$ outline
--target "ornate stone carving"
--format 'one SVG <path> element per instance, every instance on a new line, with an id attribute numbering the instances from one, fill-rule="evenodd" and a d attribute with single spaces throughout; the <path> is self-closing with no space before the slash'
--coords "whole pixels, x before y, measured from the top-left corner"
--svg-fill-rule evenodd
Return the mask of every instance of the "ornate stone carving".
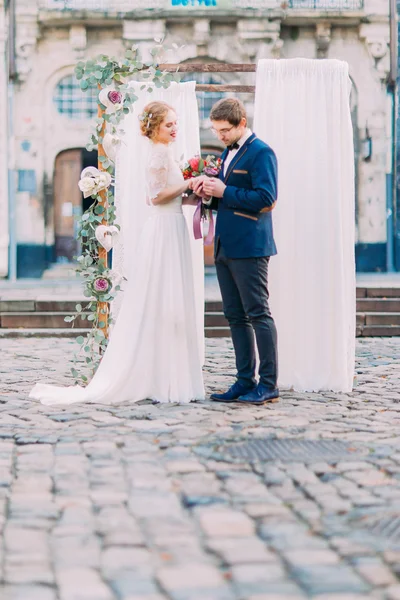
<path id="1" fill-rule="evenodd" d="M 16 60 L 18 77 L 21 82 L 25 81 L 28 77 L 32 69 L 32 59 L 34 58 L 38 36 L 38 27 L 36 21 L 26 20 L 22 18 L 18 20 L 16 44 Z"/>
<path id="2" fill-rule="evenodd" d="M 83 25 L 73 25 L 70 27 L 69 38 L 70 44 L 74 51 L 75 55 L 77 59 L 81 59 L 84 57 L 85 51 L 87 44 L 87 40 L 86 27 Z"/>
<path id="3" fill-rule="evenodd" d="M 331 39 L 331 23 L 324 21 L 322 21 L 316 24 L 316 50 L 317 58 L 327 58 L 330 43 Z"/>
<path id="4" fill-rule="evenodd" d="M 382 24 L 365 24 L 360 27 L 359 34 L 360 39 L 364 41 L 367 47 L 370 57 L 381 80 L 386 80 L 390 67 L 390 36 L 387 26 L 382 27 Z"/>
<path id="5" fill-rule="evenodd" d="M 237 25 L 238 37 L 245 52 L 249 57 L 256 58 L 279 58 L 283 42 L 280 38 L 280 30 L 281 26 L 280 21 L 276 20 L 272 21 L 268 19 L 244 19 L 238 21 Z"/>

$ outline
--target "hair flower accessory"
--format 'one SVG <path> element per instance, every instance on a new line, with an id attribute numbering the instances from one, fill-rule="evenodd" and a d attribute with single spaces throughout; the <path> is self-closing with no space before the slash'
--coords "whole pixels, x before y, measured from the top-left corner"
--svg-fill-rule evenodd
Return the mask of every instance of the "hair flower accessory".
<path id="1" fill-rule="evenodd" d="M 151 121 L 152 115 L 153 117 L 152 113 L 149 113 L 145 111 L 144 110 L 140 116 L 139 115 L 139 120 L 145 124 L 146 125 L 146 129 L 148 129 Z"/>

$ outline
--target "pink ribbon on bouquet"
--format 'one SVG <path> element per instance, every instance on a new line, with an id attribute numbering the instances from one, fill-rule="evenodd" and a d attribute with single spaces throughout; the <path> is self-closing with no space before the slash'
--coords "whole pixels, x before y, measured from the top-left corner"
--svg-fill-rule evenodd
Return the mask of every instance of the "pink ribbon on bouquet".
<path id="1" fill-rule="evenodd" d="M 194 236 L 196 240 L 203 238 L 201 227 L 201 218 L 202 200 L 200 199 L 197 205 L 193 218 L 193 228 Z M 210 209 L 210 213 L 209 227 L 207 235 L 204 241 L 204 245 L 209 245 L 213 242 L 214 236 L 214 222 L 212 210 Z"/>

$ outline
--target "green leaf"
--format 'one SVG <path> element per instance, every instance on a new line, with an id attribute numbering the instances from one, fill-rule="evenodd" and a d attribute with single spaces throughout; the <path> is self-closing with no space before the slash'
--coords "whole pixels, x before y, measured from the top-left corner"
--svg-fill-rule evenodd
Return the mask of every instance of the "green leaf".
<path id="1" fill-rule="evenodd" d="M 77 304 L 75 308 L 77 309 L 75 310 L 79 313 L 82 312 L 82 306 L 81 304 Z"/>
<path id="2" fill-rule="evenodd" d="M 101 80 L 103 76 L 102 72 L 98 70 L 96 71 L 95 71 L 94 75 L 96 79 Z"/>
<path id="3" fill-rule="evenodd" d="M 88 89 L 89 86 L 87 80 L 85 80 L 83 79 L 80 83 L 80 87 L 83 91 L 87 89 Z"/>
<path id="4" fill-rule="evenodd" d="M 81 346 L 84 342 L 85 341 L 83 336 L 78 336 L 76 339 L 76 343 L 80 344 Z"/>

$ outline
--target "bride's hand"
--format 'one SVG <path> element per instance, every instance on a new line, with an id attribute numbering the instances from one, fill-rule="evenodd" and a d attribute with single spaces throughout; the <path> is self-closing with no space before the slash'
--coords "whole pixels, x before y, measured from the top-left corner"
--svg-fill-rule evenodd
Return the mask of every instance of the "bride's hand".
<path id="1" fill-rule="evenodd" d="M 200 195 L 202 191 L 203 184 L 206 180 L 207 182 L 208 177 L 204 175 L 199 175 L 201 176 L 196 177 L 191 180 L 192 184 L 192 188 L 191 188 L 196 194 Z"/>

